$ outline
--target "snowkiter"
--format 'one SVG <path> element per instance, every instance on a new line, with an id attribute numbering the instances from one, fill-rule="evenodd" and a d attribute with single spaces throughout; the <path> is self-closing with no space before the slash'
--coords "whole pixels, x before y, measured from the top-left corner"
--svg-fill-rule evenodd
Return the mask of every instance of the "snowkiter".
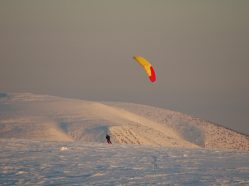
<path id="1" fill-rule="evenodd" d="M 108 144 L 112 144 L 111 139 L 110 141 L 110 137 L 107 133 L 106 135 L 106 139 Z"/>

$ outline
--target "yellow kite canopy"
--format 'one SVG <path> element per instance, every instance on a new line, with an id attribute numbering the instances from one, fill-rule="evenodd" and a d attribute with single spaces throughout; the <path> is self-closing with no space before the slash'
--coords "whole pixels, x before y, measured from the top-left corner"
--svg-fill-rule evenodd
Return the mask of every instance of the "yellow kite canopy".
<path id="1" fill-rule="evenodd" d="M 144 58 L 140 56 L 134 56 L 133 58 L 143 67 L 149 77 L 149 78 L 151 82 L 155 82 L 156 80 L 156 75 L 154 69 L 150 63 Z"/>

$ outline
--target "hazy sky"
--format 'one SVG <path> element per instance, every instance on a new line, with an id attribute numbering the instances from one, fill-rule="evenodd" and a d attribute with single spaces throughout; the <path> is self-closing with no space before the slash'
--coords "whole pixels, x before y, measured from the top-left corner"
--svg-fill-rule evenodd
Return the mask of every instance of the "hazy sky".
<path id="1" fill-rule="evenodd" d="M 169 0 L 76 0 L 72 1 L 56 0 L 21 0 L 0 0 L 0 91 L 13 92 L 29 92 L 67 97 L 101 101 L 124 101 L 152 105 L 182 112 L 218 123 L 249 134 L 249 0 L 228 0 L 224 1 L 214 0 L 205 1 L 199 0 Z M 137 63 L 132 59 L 132 55 L 141 55 L 148 59 L 154 65 L 158 79 L 154 85 L 150 83 L 145 73 Z"/>

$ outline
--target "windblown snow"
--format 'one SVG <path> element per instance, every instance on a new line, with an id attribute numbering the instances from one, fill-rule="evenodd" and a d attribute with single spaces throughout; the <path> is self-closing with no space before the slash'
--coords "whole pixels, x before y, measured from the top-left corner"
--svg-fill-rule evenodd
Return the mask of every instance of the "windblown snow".
<path id="1" fill-rule="evenodd" d="M 249 137 L 218 125 L 181 113 L 154 107 L 129 103 L 105 102 L 96 102 L 25 93 L 0 93 L 0 185 L 137 185 L 249 185 L 249 141 Z M 105 137 L 107 133 L 111 135 L 112 145 L 106 144 Z"/>

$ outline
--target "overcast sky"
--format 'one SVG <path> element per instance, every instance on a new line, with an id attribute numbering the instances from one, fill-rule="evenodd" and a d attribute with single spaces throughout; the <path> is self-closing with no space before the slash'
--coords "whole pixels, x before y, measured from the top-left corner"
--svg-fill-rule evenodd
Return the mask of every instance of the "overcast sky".
<path id="1" fill-rule="evenodd" d="M 240 131 L 249 134 L 249 0 L 228 0 L 224 1 L 212 0 L 208 1 L 192 0 L 173 1 L 161 0 L 76 0 L 72 1 L 56 0 L 42 0 L 38 1 L 30 0 L 0 0 L 0 92 L 29 92 L 67 97 L 101 101 L 121 101 L 152 105 L 182 112 L 224 125 Z M 150 83 L 143 69 L 131 59 L 133 55 L 140 55 L 145 57 L 153 64 L 158 78 L 155 84 Z"/>

